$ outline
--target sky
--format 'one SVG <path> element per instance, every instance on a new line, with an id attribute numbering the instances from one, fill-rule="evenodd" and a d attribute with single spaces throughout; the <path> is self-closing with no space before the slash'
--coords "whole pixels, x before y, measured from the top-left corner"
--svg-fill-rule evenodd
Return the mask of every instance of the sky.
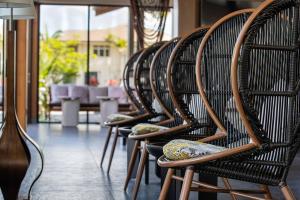
<path id="1" fill-rule="evenodd" d="M 66 31 L 64 30 L 87 30 L 88 22 L 88 6 L 73 6 L 41 5 L 41 17 L 40 32 L 44 33 L 47 30 L 50 35 L 51 35 L 58 30 Z M 121 25 L 127 25 L 129 20 L 129 8 L 125 7 L 97 16 L 95 16 L 95 12 L 91 6 L 91 29 L 102 29 L 109 28 Z M 172 35 L 172 17 L 168 17 L 165 30 L 167 35 Z"/>

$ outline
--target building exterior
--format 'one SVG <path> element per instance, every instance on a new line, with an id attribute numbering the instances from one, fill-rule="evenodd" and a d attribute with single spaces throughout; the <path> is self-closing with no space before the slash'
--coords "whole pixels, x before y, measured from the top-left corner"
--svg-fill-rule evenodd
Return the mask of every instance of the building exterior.
<path id="1" fill-rule="evenodd" d="M 100 86 L 115 83 L 119 84 L 122 77 L 122 72 L 128 58 L 128 54 L 127 45 L 120 47 L 113 42 L 108 39 L 113 38 L 120 41 L 121 40 L 127 43 L 127 37 L 128 27 L 125 25 L 123 25 L 107 29 L 90 30 L 90 59 L 89 64 L 90 78 L 96 76 L 98 82 Z M 87 31 L 77 30 L 70 30 L 68 31 L 64 31 L 60 39 L 63 41 L 73 40 L 77 40 L 79 43 L 75 50 L 82 53 L 87 53 L 87 39 L 88 41 Z M 84 84 L 85 82 L 86 73 L 82 71 L 76 80 L 76 84 Z"/>

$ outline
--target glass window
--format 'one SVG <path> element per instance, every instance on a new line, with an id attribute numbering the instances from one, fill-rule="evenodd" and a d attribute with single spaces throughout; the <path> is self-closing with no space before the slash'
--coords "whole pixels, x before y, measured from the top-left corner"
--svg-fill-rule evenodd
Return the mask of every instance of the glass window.
<path id="1" fill-rule="evenodd" d="M 90 14 L 90 44 L 93 49 L 92 50 L 93 54 L 90 55 L 89 70 L 97 73 L 97 75 L 99 86 L 115 85 L 119 86 L 121 84 L 121 80 L 124 67 L 128 58 L 128 49 L 129 11 L 129 7 L 118 7 L 100 6 L 91 7 Z"/>
<path id="2" fill-rule="evenodd" d="M 110 47 L 108 46 L 94 46 L 93 51 L 94 54 L 99 57 L 109 57 L 110 53 L 109 54 L 110 50 Z"/>
<path id="3" fill-rule="evenodd" d="M 128 58 L 128 47 L 129 11 L 129 7 L 95 6 L 50 5 L 41 5 L 40 32 L 40 52 L 39 75 L 39 121 L 61 121 L 61 109 L 56 105 L 60 103 L 60 96 L 76 94 L 81 92 L 79 90 L 69 91 L 75 86 L 84 86 L 88 89 L 89 86 L 99 87 L 115 85 L 116 86 L 121 86 L 122 72 Z M 97 112 L 85 112 L 80 112 L 80 122 L 98 122 L 99 117 Z M 62 91 L 51 89 L 53 85 L 64 86 L 68 88 L 68 92 L 64 95 Z M 82 103 L 90 103 L 88 94 L 81 99 Z M 97 105 L 93 110 L 97 110 Z M 95 98 L 93 103 L 95 106 Z"/>
<path id="4" fill-rule="evenodd" d="M 123 70 L 129 56 L 128 46 L 129 32 L 129 7 L 107 6 L 48 5 L 41 5 L 40 16 L 40 40 L 39 73 L 39 121 L 61 121 L 62 112 L 59 106 L 61 101 L 61 97 L 66 95 L 73 97 L 83 94 L 86 94 L 80 98 L 81 105 L 91 103 L 89 97 L 89 87 L 102 87 L 115 86 L 122 87 L 122 78 Z M 80 112 L 80 122 L 98 122 L 100 117 L 98 112 Z M 168 40 L 172 38 L 172 8 L 167 17 L 164 40 Z M 145 24 L 146 28 L 151 27 L 155 23 L 150 20 L 149 24 Z M 63 89 L 55 89 L 53 85 L 67 88 L 67 92 Z M 81 91 L 78 86 L 87 88 L 87 92 Z M 97 100 L 93 99 L 93 104 L 97 103 Z M 97 105 L 93 110 L 98 110 Z"/>
<path id="5" fill-rule="evenodd" d="M 90 8 L 90 41 L 91 51 L 89 65 L 89 79 L 90 84 L 97 83 L 97 87 L 109 86 L 113 85 L 122 87 L 121 82 L 124 67 L 128 58 L 128 49 L 129 15 L 129 8 L 127 7 L 94 6 Z M 89 116 L 90 123 L 100 121 L 95 118 L 96 114 L 90 111 Z"/>
<path id="6" fill-rule="evenodd" d="M 39 121 L 46 121 L 51 119 L 51 121 L 61 121 L 62 114 L 60 110 L 54 107 L 61 103 L 62 96 L 76 96 L 78 92 L 77 87 L 68 87 L 71 86 L 80 86 L 85 85 L 85 74 L 87 71 L 87 55 L 88 15 L 88 6 L 45 5 L 41 5 L 40 26 L 40 40 L 39 73 Z M 86 112 L 80 112 L 80 122 L 87 122 L 87 117 Z M 60 90 L 52 86 L 58 86 L 56 85 L 66 88 L 65 90 Z"/>

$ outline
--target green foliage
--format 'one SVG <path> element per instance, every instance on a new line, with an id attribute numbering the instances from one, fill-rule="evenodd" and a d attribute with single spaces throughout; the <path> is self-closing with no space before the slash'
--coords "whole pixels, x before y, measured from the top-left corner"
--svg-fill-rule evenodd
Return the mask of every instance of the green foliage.
<path id="1" fill-rule="evenodd" d="M 115 36 L 112 34 L 108 34 L 105 40 L 107 40 L 105 41 L 116 47 L 119 49 L 123 49 L 127 47 L 127 41 L 121 38 L 119 38 Z"/>
<path id="2" fill-rule="evenodd" d="M 49 89 L 50 84 L 67 83 L 71 83 L 75 81 L 80 71 L 86 71 L 86 65 L 87 55 L 76 51 L 77 46 L 78 48 L 79 42 L 75 40 L 64 41 L 60 40 L 61 31 L 59 31 L 50 36 L 47 33 L 41 36 L 40 41 L 39 71 L 39 75 L 40 101 L 41 114 L 46 114 L 48 109 L 49 95 Z"/>
<path id="3" fill-rule="evenodd" d="M 40 68 L 39 66 L 40 72 L 40 80 L 45 80 L 48 84 L 55 83 L 53 84 L 62 83 L 70 83 L 75 80 L 78 75 L 78 73 L 82 70 L 86 71 L 86 56 L 88 55 L 82 53 L 76 52 L 76 47 L 78 46 L 79 42 L 75 40 L 63 41 L 60 40 L 60 33 L 56 32 L 51 38 L 46 34 L 41 38 L 40 43 Z"/>

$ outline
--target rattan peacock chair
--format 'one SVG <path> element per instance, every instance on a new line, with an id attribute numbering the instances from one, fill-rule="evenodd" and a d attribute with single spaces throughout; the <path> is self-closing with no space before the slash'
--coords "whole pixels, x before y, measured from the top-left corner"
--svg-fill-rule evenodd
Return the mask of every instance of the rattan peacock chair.
<path id="1" fill-rule="evenodd" d="M 167 79 L 165 81 L 168 86 L 169 95 L 172 100 L 172 114 L 174 118 L 177 118 L 181 124 L 177 123 L 176 127 L 168 129 L 167 131 L 148 134 L 143 136 L 149 138 L 149 144 L 146 145 L 149 152 L 156 156 L 162 156 L 162 146 L 173 138 L 199 139 L 205 137 L 215 129 L 205 110 L 200 108 L 204 108 L 196 85 L 195 64 L 195 57 L 198 51 L 198 47 L 208 28 L 200 28 L 195 30 L 195 31 L 179 41 L 172 53 L 167 66 Z"/>
<path id="2" fill-rule="evenodd" d="M 140 50 L 132 55 L 127 62 L 124 69 L 123 74 L 123 82 L 125 91 L 129 99 L 132 103 L 135 110 L 127 114 L 131 116 L 135 116 L 138 117 L 133 120 L 126 120 L 129 126 L 131 122 L 133 125 L 135 122 L 141 120 L 142 122 L 145 118 L 148 119 L 148 115 L 143 105 L 140 101 L 136 93 L 136 91 L 134 83 L 134 71 L 135 65 L 141 54 L 142 54 L 143 50 Z M 108 146 L 112 133 L 113 127 L 121 126 L 125 122 L 123 121 L 119 121 L 121 122 L 110 123 L 106 123 L 109 127 L 108 135 L 107 135 L 101 158 L 101 163 L 100 165 L 102 166 L 106 153 Z M 111 153 L 109 162 L 108 171 L 109 171 L 111 165 L 113 153 Z M 114 148 L 111 150 L 114 151 Z M 118 130 L 115 131 L 118 132 Z M 115 142 L 114 145 L 116 145 Z"/>
<path id="3" fill-rule="evenodd" d="M 158 58 L 159 54 L 157 54 L 157 61 L 152 63 L 151 75 L 153 89 L 157 91 L 165 91 L 164 85 L 168 85 L 169 96 L 172 100 L 172 105 L 167 105 L 164 101 L 165 97 L 161 98 L 161 103 L 166 105 L 165 107 L 169 109 L 174 120 L 173 122 L 168 122 L 171 128 L 164 131 L 155 132 L 141 135 L 130 135 L 129 137 L 137 140 L 140 139 L 146 139 L 145 145 L 149 153 L 155 156 L 159 156 L 162 155 L 162 145 L 175 138 L 197 139 L 204 138 L 216 129 L 216 127 L 210 127 L 212 123 L 204 109 L 201 112 L 201 107 L 204 108 L 200 98 L 196 83 L 195 67 L 196 63 L 195 57 L 197 53 L 199 45 L 205 34 L 208 28 L 199 28 L 189 35 L 179 41 L 176 46 L 171 55 L 167 65 Z M 158 77 L 157 84 L 155 79 L 158 72 L 153 69 L 160 68 L 161 73 Z M 142 167 L 139 167 L 140 173 L 142 175 Z M 143 151 L 143 155 L 147 154 L 147 151 Z M 163 72 L 168 73 L 166 78 Z M 161 90 L 157 88 L 161 86 Z M 140 166 L 143 164 L 140 161 Z M 161 50 L 163 54 L 163 49 L 161 49 Z"/>
<path id="4" fill-rule="evenodd" d="M 233 92 L 236 99 L 237 108 L 240 113 L 247 132 L 255 147 L 256 156 L 248 158 L 249 162 L 255 166 L 260 166 L 259 172 L 253 172 L 249 181 L 262 183 L 268 185 L 279 186 L 283 194 L 286 199 L 296 199 L 288 186 L 286 181 L 289 169 L 300 146 L 300 100 L 299 96 L 300 82 L 300 48 L 299 44 L 300 40 L 300 0 L 278 0 L 274 1 L 268 0 L 262 4 L 250 18 L 239 36 L 239 39 L 235 47 L 234 55 L 232 65 L 232 81 Z M 251 170 L 250 166 L 246 167 L 245 171 Z"/>
<path id="5" fill-rule="evenodd" d="M 123 78 L 122 80 L 124 85 L 124 89 L 130 101 L 133 105 L 132 106 L 134 107 L 134 111 L 133 111 L 127 114 L 131 115 L 134 115 L 141 114 L 145 112 L 143 106 L 137 96 L 135 87 L 134 82 L 134 68 L 137 61 L 139 57 L 142 52 L 142 50 L 140 50 L 132 55 L 126 64 L 124 69 L 123 72 Z"/>
<path id="6" fill-rule="evenodd" d="M 144 113 L 143 107 L 142 105 L 135 94 L 134 95 L 135 88 L 131 81 L 133 77 L 134 65 L 142 51 L 137 51 L 139 52 L 134 53 L 129 59 L 126 64 L 123 73 L 123 82 L 125 91 L 129 99 L 132 103 L 135 110 L 132 112 L 128 114 L 130 115 L 134 115 L 140 113 Z M 104 147 L 102 154 L 101 163 L 100 165 L 102 166 L 106 153 L 109 141 L 111 136 L 112 130 L 112 126 L 111 126 L 107 135 Z"/>
<path id="7" fill-rule="evenodd" d="M 245 134 L 239 133 L 241 122 L 236 113 L 233 106 L 232 93 L 230 87 L 230 67 L 233 48 L 238 35 L 243 25 L 253 11 L 249 9 L 250 10 L 243 10 L 232 13 L 224 17 L 217 22 L 210 28 L 201 42 L 197 56 L 202 55 L 201 65 L 203 62 L 205 67 L 202 67 L 201 75 L 197 74 L 197 81 L 199 87 L 199 79 L 201 79 L 205 87 L 203 90 L 199 90 L 201 100 L 214 123 L 216 128 L 212 131 L 216 134 L 198 141 L 216 144 L 229 140 L 232 143 L 237 142 L 241 139 L 242 143 Z M 167 159 L 164 155 L 158 161 L 160 166 L 165 167 L 171 164 L 175 164 L 169 170 L 159 199 L 164 199 L 168 190 L 171 179 L 183 180 L 182 193 L 181 191 L 180 199 L 188 199 L 191 184 L 187 181 L 192 181 L 192 176 L 194 171 L 201 172 L 202 168 L 191 164 L 186 166 L 181 164 L 183 163 L 198 159 L 204 158 L 206 156 L 188 159 L 174 160 Z M 173 176 L 174 170 L 175 168 L 186 169 L 186 174 L 184 178 Z M 233 137 L 232 141 L 227 138 L 226 137 L 226 133 L 230 131 L 237 133 L 238 137 Z M 223 179 L 226 187 L 224 191 L 230 192 L 230 188 L 231 188 L 227 179 Z M 199 59 L 197 59 L 197 70 L 199 67 Z M 219 117 L 226 122 L 218 121 Z M 231 194 L 234 200 L 236 194 Z M 199 186 L 198 182 L 194 181 L 198 187 Z M 201 189 L 195 188 L 196 191 Z M 191 140 L 198 140 L 196 138 Z M 218 176 L 218 174 L 212 174 Z"/>
<path id="8" fill-rule="evenodd" d="M 185 123 L 181 126 L 182 128 L 175 134 L 170 134 L 169 138 L 159 144 L 150 142 L 147 146 L 148 150 L 156 149 L 156 155 L 162 155 L 163 153 L 161 144 L 164 144 L 173 139 L 178 139 L 197 140 L 202 139 L 211 135 L 215 132 L 217 128 L 210 118 L 204 107 L 197 87 L 195 70 L 196 62 L 196 56 L 201 42 L 209 27 L 204 27 L 196 30 L 192 33 L 181 40 L 173 52 L 168 65 L 168 82 L 171 96 L 176 107 L 176 112 L 184 119 Z M 223 179 L 226 187 L 229 187 L 226 179 Z M 167 189 L 162 193 L 167 194 Z"/>
<path id="9" fill-rule="evenodd" d="M 164 121 L 164 126 L 171 127 L 177 126 L 178 125 L 182 123 L 182 118 L 175 112 L 175 108 L 170 95 L 167 83 L 167 64 L 170 56 L 177 43 L 179 42 L 180 38 L 174 38 L 166 44 L 162 46 L 156 54 L 151 64 L 150 71 L 150 82 L 151 88 L 153 92 L 154 97 L 158 102 L 161 108 L 168 117 L 168 121 Z"/>
<path id="10" fill-rule="evenodd" d="M 160 75 L 158 77 L 155 70 L 151 70 L 152 84 L 153 90 L 162 91 L 161 94 L 157 93 L 157 96 L 161 103 L 166 109 L 168 114 L 173 121 L 170 121 L 170 126 L 175 126 L 165 131 L 156 132 L 140 135 L 134 135 L 132 134 L 128 137 L 135 139 L 143 139 L 147 138 L 152 142 L 146 146 L 152 149 L 150 146 L 156 146 L 155 141 L 159 141 L 164 144 L 174 137 L 202 138 L 206 135 L 208 131 L 211 132 L 209 128 L 209 121 L 208 114 L 200 111 L 199 108 L 204 107 L 200 99 L 199 93 L 197 89 L 195 70 L 195 58 L 199 45 L 207 30 L 207 28 L 200 28 L 178 42 L 171 55 L 167 65 L 163 65 L 163 62 L 160 61 L 158 56 L 157 65 L 153 65 L 153 69 L 159 68 Z M 166 69 L 167 78 L 163 73 Z M 166 84 L 168 85 L 168 89 L 164 89 Z M 162 150 L 158 154 L 162 155 Z M 202 130 L 203 126 L 207 128 Z M 172 103 L 168 101 L 171 99 Z M 164 97 L 163 95 L 169 95 Z M 210 128 L 214 129 L 215 127 Z"/>
<path id="11" fill-rule="evenodd" d="M 123 71 L 123 78 L 122 80 L 124 85 L 124 89 L 130 102 L 132 103 L 132 111 L 123 114 L 125 114 L 131 116 L 136 116 L 141 115 L 145 113 L 145 110 L 143 105 L 140 101 L 136 92 L 136 89 L 134 83 L 134 68 L 137 61 L 139 57 L 143 50 L 139 50 L 139 51 L 132 55 L 130 59 L 128 61 Z M 118 129 L 121 137 L 123 137 L 123 144 L 126 144 L 126 139 L 131 131 L 130 132 L 130 127 L 119 127 Z"/>
<path id="12" fill-rule="evenodd" d="M 238 21 L 245 22 L 245 16 L 238 18 L 231 15 L 230 19 L 220 21 L 211 30 L 200 46 L 197 61 L 197 77 L 198 87 L 206 107 L 220 131 L 212 138 L 206 138 L 205 142 L 227 148 L 220 152 L 184 160 L 174 161 L 161 157 L 158 164 L 164 167 L 169 167 L 168 176 L 162 191 L 167 191 L 168 183 L 173 177 L 180 181 L 183 178 L 172 176 L 174 168 L 187 168 L 184 178 L 181 199 L 187 199 L 192 185 L 200 186 L 193 190 L 202 190 L 214 192 L 234 192 L 234 194 L 261 200 L 251 194 L 263 194 L 266 199 L 272 198 L 265 185 L 260 191 L 238 190 L 229 190 L 207 184 L 199 183 L 193 180 L 194 170 L 223 177 L 267 185 L 280 185 L 286 199 L 295 199 L 286 184 L 286 175 L 299 146 L 299 98 L 297 85 L 299 86 L 299 62 L 299 32 L 299 1 L 266 1 L 253 13 L 243 28 L 237 41 L 234 51 L 232 49 L 236 38 L 228 41 L 228 37 L 235 37 L 232 26 L 239 26 Z M 233 52 L 231 71 L 230 75 L 231 52 Z M 165 194 L 161 193 L 161 198 Z"/>
<path id="13" fill-rule="evenodd" d="M 102 156 L 101 163 L 101 167 L 103 162 L 112 132 L 112 131 L 115 126 L 116 130 L 113 140 L 108 166 L 108 173 L 109 173 L 114 154 L 115 149 L 116 145 L 118 139 L 121 135 L 119 131 L 119 127 L 131 127 L 138 123 L 149 122 L 155 123 L 156 121 L 152 119 L 165 115 L 162 113 L 157 113 L 154 108 L 152 104 L 145 104 L 148 100 L 148 98 L 152 100 L 152 93 L 147 89 L 150 88 L 149 74 L 145 73 L 140 73 L 137 69 L 139 65 L 150 65 L 154 55 L 159 48 L 165 43 L 163 42 L 158 42 L 143 50 L 138 57 L 138 58 L 134 64 L 134 77 L 135 93 L 133 89 L 132 99 L 136 98 L 136 105 L 142 109 L 139 114 L 130 119 L 126 119 L 121 121 L 113 122 L 106 122 L 105 125 L 109 127 L 109 132 L 105 144 Z M 139 94 L 143 91 L 143 94 Z"/>
<path id="14" fill-rule="evenodd" d="M 205 110 L 203 105 L 197 88 L 195 70 L 196 61 L 195 60 L 199 45 L 207 30 L 207 28 L 198 28 L 195 32 L 180 40 L 173 51 L 168 63 L 168 71 L 167 69 L 168 79 L 164 79 L 163 69 L 167 66 L 159 59 L 159 51 L 152 64 L 151 70 L 154 71 L 149 74 L 153 77 L 152 82 L 153 90 L 160 91 L 160 90 L 165 91 L 163 85 L 168 84 L 169 97 L 173 100 L 172 105 L 169 105 L 173 117 L 176 121 L 171 122 L 167 125 L 172 128 L 162 131 L 139 135 L 130 134 L 129 137 L 135 139 L 146 139 L 145 145 L 149 153 L 155 156 L 159 156 L 162 155 L 162 145 L 174 138 L 195 139 L 200 139 L 209 136 L 217 128 L 211 122 L 208 115 Z M 159 73 L 159 71 L 154 70 L 156 68 L 162 68 L 160 71 L 161 73 L 158 77 L 158 83 L 154 84 L 156 81 L 154 72 Z M 163 106 L 164 104 L 164 98 L 159 98 Z M 138 174 L 142 174 L 142 167 L 140 167 Z M 156 88 L 162 84 L 162 89 L 158 89 Z M 148 153 L 143 150 L 144 155 Z M 163 48 L 161 48 L 161 52 L 163 53 Z M 136 182 L 137 185 L 140 182 Z M 140 166 L 142 166 L 141 161 Z"/>
<path id="15" fill-rule="evenodd" d="M 145 104 L 149 104 L 155 100 L 160 105 L 160 109 L 167 115 L 156 124 L 167 126 L 165 127 L 173 127 L 182 124 L 182 119 L 177 114 L 174 117 L 172 109 L 174 109 L 171 98 L 168 91 L 166 81 L 166 67 L 170 56 L 172 51 L 175 47 L 180 38 L 175 38 L 170 41 L 166 43 L 158 50 L 154 56 L 151 66 L 140 65 L 137 71 L 141 71 L 141 73 L 145 73 L 149 74 L 149 81 L 151 85 L 152 98 L 146 100 Z M 133 199 L 136 199 L 138 190 L 144 169 L 146 160 L 148 157 L 148 153 L 144 145 L 143 147 L 136 178 L 135 184 L 132 195 Z M 125 183 L 124 190 L 126 190 L 131 176 L 132 170 L 137 155 L 137 148 L 134 155 L 133 153 L 132 155 L 129 166 L 128 174 Z M 145 139 L 142 135 L 148 135 L 146 134 L 139 135 L 131 134 L 129 136 L 130 139 L 134 139 L 137 147 L 140 146 L 141 142 Z M 143 95 L 143 92 L 139 93 Z"/>

